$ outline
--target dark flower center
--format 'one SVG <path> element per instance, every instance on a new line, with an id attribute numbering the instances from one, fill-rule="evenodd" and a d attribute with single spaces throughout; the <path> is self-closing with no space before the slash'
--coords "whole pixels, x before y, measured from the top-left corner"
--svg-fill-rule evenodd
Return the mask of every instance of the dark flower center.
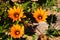
<path id="1" fill-rule="evenodd" d="M 17 30 L 15 33 L 17 35 L 21 34 L 19 33 L 21 32 Z"/>
<path id="2" fill-rule="evenodd" d="M 17 17 L 15 18 L 19 17 L 19 15 L 16 11 L 16 13 L 14 13 L 14 17 Z"/>
<path id="3" fill-rule="evenodd" d="M 40 16 L 39 14 L 38 19 L 41 20 L 42 18 L 41 14 Z"/>

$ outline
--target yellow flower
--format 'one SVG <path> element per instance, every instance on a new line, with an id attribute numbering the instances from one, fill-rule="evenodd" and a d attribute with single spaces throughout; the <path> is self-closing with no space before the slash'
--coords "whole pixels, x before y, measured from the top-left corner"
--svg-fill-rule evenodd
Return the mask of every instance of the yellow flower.
<path id="1" fill-rule="evenodd" d="M 41 8 L 36 10 L 35 10 L 33 14 L 33 16 L 36 20 L 37 22 L 46 21 L 47 16 L 47 12 Z"/>
<path id="2" fill-rule="evenodd" d="M 13 6 L 15 7 L 9 9 L 11 10 L 8 10 L 8 17 L 14 20 L 13 21 L 13 22 L 19 20 L 17 21 L 21 21 L 21 18 L 25 18 L 26 16 L 22 13 L 24 13 L 22 8 L 18 7 Z"/>
<path id="3" fill-rule="evenodd" d="M 23 36 L 24 32 L 24 26 L 20 26 L 19 24 L 15 24 L 17 25 L 13 25 L 10 30 L 10 35 L 14 38 L 19 38 Z"/>

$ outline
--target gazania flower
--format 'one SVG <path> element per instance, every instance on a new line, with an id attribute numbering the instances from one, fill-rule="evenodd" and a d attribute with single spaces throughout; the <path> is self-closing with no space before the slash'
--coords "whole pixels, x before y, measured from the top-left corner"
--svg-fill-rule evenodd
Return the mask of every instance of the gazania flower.
<path id="1" fill-rule="evenodd" d="M 47 12 L 41 8 L 36 10 L 35 10 L 33 14 L 33 16 L 36 20 L 38 22 L 42 21 L 46 21 L 47 16 Z"/>
<path id="2" fill-rule="evenodd" d="M 25 17 L 23 13 L 25 13 L 22 11 L 24 10 L 19 7 L 15 7 L 15 5 L 12 9 L 11 7 L 9 11 L 8 9 L 8 17 L 14 20 L 13 21 L 13 22 L 19 20 L 17 21 L 21 21 L 21 18 L 25 18 L 26 16 Z"/>
<path id="3" fill-rule="evenodd" d="M 15 25 L 13 25 L 10 30 L 10 35 L 14 38 L 19 38 L 23 36 L 24 32 L 24 26 L 21 26 L 17 24 Z"/>

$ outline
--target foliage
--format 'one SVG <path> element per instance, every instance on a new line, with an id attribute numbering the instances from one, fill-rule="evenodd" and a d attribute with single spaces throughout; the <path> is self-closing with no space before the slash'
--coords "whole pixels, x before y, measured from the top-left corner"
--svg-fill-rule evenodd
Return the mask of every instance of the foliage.
<path id="1" fill-rule="evenodd" d="M 11 0 L 0 0 L 0 40 L 28 40 L 28 38 L 27 37 L 23 37 L 24 35 L 31 36 L 32 37 L 32 40 L 35 40 L 36 37 L 37 37 L 38 34 L 37 35 L 35 34 L 36 33 L 36 30 L 37 28 L 36 28 L 40 24 L 36 21 L 36 18 L 33 17 L 33 14 L 35 12 L 36 14 L 34 16 L 36 16 L 37 18 L 38 19 L 40 20 L 43 21 L 49 24 L 48 25 L 50 26 L 47 31 L 47 33 L 46 33 L 48 36 L 51 36 L 52 35 L 52 36 L 58 36 L 59 34 L 58 30 L 55 29 L 55 28 L 51 29 L 50 27 L 53 27 L 51 26 L 53 23 L 56 23 L 57 20 L 56 14 L 51 14 L 49 15 L 47 14 L 47 15 L 45 14 L 48 10 L 44 11 L 44 9 L 47 9 L 47 8 L 52 8 L 53 6 L 56 3 L 56 0 L 46 0 L 45 2 L 44 0 L 33 1 L 29 0 L 27 1 L 27 0 L 22 0 L 22 1 L 19 1 L 19 0 L 16 1 L 13 0 L 12 2 Z M 13 27 L 14 24 L 18 24 L 21 25 L 21 27 L 24 26 L 24 29 L 23 29 L 24 30 L 24 35 L 21 37 L 20 38 L 14 38 L 11 36 L 11 34 L 10 34 L 10 29 L 11 29 L 11 27 Z M 14 12 L 17 12 L 18 11 L 18 13 L 21 13 L 17 15 L 13 15 L 12 17 L 9 17 L 8 10 L 12 10 L 10 12 L 12 16 L 12 14 L 16 14 Z M 15 21 L 12 21 L 13 20 L 12 17 L 14 16 L 15 18 L 18 18 L 17 20 L 14 19 Z M 56 9 L 57 12 L 60 12 L 60 8 L 58 8 Z M 46 17 L 47 19 L 45 19 L 43 18 L 43 19 L 41 19 L 44 16 L 44 17 Z M 18 8 L 17 7 L 21 7 L 21 10 Z M 19 17 L 19 15 L 21 16 L 21 15 L 23 15 L 22 17 Z M 34 23 L 38 23 L 35 26 Z M 25 18 L 23 18 L 24 16 L 27 16 Z M 21 21 L 18 20 L 18 19 L 21 19 Z M 22 9 L 24 10 L 21 12 Z M 15 6 L 16 8 L 13 8 Z M 17 28 L 19 28 L 18 25 Z M 15 10 L 13 11 L 13 9 Z M 44 21 L 44 20 L 46 20 L 46 21 Z M 42 7 L 42 10 L 41 10 Z M 16 9 L 19 9 L 19 10 Z M 44 14 L 43 13 L 44 12 Z M 43 16 L 41 17 L 41 16 Z M 41 22 L 39 21 L 39 22 Z M 40 9 L 39 8 L 40 8 Z M 17 10 L 17 11 L 16 11 Z M 20 10 L 20 11 L 19 10 Z M 21 14 L 21 15 L 20 14 Z M 42 14 L 42 15 L 41 14 Z M 37 15 L 37 16 L 36 16 Z M 45 16 L 46 15 L 46 16 Z M 18 17 L 17 16 L 18 16 Z M 18 17 L 19 17 L 19 18 Z M 43 20 L 44 19 L 44 20 Z M 43 24 L 44 25 L 44 24 Z M 21 28 L 20 28 L 21 29 Z M 13 31 L 13 30 L 12 31 Z M 20 31 L 21 31 L 21 30 Z"/>

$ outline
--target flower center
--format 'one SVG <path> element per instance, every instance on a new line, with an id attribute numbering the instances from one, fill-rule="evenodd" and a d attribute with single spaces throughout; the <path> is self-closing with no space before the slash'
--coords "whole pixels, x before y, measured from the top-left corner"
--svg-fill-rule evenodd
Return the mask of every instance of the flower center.
<path id="1" fill-rule="evenodd" d="M 21 34 L 19 33 L 21 32 L 17 30 L 15 33 L 17 35 Z"/>
<path id="2" fill-rule="evenodd" d="M 16 13 L 14 13 L 14 17 L 17 17 L 15 18 L 19 17 L 19 15 L 16 11 Z"/>
<path id="3" fill-rule="evenodd" d="M 38 19 L 41 20 L 42 18 L 41 14 L 40 16 L 39 14 Z"/>

